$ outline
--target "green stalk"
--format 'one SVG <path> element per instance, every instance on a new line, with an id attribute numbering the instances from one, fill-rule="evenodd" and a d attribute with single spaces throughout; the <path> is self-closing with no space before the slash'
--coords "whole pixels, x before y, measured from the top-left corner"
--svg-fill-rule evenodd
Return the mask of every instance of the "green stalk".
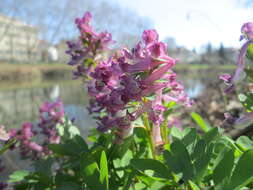
<path id="1" fill-rule="evenodd" d="M 1 155 L 5 152 L 15 143 L 16 143 L 16 139 L 13 139 L 11 140 L 0 149 L 0 155 Z"/>
<path id="2" fill-rule="evenodd" d="M 155 149 L 152 137 L 152 129 L 148 120 L 148 118 L 147 113 L 144 113 L 142 118 L 144 123 L 144 125 L 147 131 L 148 137 L 148 139 L 152 155 L 152 156 L 155 160 L 156 156 L 155 153 Z"/>

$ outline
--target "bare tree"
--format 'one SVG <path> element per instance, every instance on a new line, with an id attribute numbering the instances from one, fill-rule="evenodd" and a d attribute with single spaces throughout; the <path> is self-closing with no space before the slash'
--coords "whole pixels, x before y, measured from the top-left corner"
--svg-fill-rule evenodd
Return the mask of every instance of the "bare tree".
<path id="1" fill-rule="evenodd" d="M 28 24 L 37 27 L 39 34 L 39 38 L 45 40 L 50 44 L 55 44 L 59 42 L 63 39 L 74 39 L 78 34 L 74 22 L 75 17 L 81 17 L 85 11 L 90 11 L 94 16 L 94 24 L 96 29 L 101 30 L 107 30 L 112 33 L 115 40 L 125 43 L 126 46 L 130 46 L 137 41 L 139 35 L 144 29 L 152 27 L 152 22 L 147 18 L 141 17 L 131 10 L 120 7 L 118 4 L 114 4 L 107 1 L 97 0 L 98 1 L 90 0 L 43 0 L 39 1 L 33 0 L 4 0 L 4 6 L 0 6 L 0 12 L 8 16 L 15 17 L 26 22 Z M 27 45 L 27 52 L 30 52 L 38 46 L 38 41 Z M 27 39 L 29 39 L 29 33 L 27 33 Z M 15 15 L 10 14 L 15 12 Z"/>

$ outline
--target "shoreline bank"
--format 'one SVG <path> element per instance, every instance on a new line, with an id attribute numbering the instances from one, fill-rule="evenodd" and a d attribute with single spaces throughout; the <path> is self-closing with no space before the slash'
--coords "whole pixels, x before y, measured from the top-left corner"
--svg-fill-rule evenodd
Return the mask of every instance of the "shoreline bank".
<path id="1" fill-rule="evenodd" d="M 5 64 L 0 64 L 0 80 L 1 82 L 14 81 L 31 81 L 38 80 L 59 79 L 64 79 L 66 78 L 71 79 L 72 71 L 73 68 L 67 65 L 58 63 L 46 64 L 7 64 L 3 63 Z"/>
<path id="2" fill-rule="evenodd" d="M 72 71 L 74 68 L 66 64 L 58 63 L 48 63 L 26 64 L 13 64 L 1 63 L 0 66 L 0 82 L 16 82 L 36 81 L 49 80 L 54 79 L 52 80 L 63 79 L 71 79 L 72 77 Z M 223 71 L 226 70 L 231 70 L 235 68 L 235 66 L 233 65 L 215 65 L 211 66 L 209 65 L 199 65 L 195 64 L 191 65 L 183 64 L 179 64 L 175 66 L 173 70 L 177 72 L 189 72 L 189 70 L 195 71 L 202 70 L 211 69 Z"/>

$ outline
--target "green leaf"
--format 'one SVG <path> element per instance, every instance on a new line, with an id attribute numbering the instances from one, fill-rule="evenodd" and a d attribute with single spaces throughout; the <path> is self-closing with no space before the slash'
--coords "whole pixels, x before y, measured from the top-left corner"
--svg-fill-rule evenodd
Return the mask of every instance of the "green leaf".
<path id="1" fill-rule="evenodd" d="M 116 155 L 115 153 L 116 158 L 122 158 L 128 150 L 131 145 L 132 145 L 134 137 L 133 139 L 133 136 L 132 136 L 128 137 L 128 138 L 124 140 L 123 144 L 119 145 L 118 144 L 114 147 L 116 151 Z"/>
<path id="2" fill-rule="evenodd" d="M 48 147 L 49 150 L 53 151 L 53 153 L 61 155 L 72 155 L 68 153 L 67 149 L 65 149 L 64 145 L 60 144 L 49 144 Z"/>
<path id="3" fill-rule="evenodd" d="M 170 135 L 171 133 L 171 135 L 174 139 L 178 139 L 179 140 L 183 138 L 183 134 L 182 131 L 181 131 L 176 127 L 172 127 L 171 131 Z"/>
<path id="4" fill-rule="evenodd" d="M 70 127 L 69 125 L 68 131 L 70 135 L 70 138 L 72 138 L 77 135 L 80 135 L 80 131 L 79 130 L 76 126 L 72 125 Z"/>
<path id="5" fill-rule="evenodd" d="M 178 140 L 175 140 L 171 145 L 171 149 L 169 153 L 169 151 L 165 151 L 164 153 L 164 157 L 168 166 L 172 169 L 172 171 L 176 173 L 177 174 L 182 173 L 183 175 L 183 179 L 186 180 L 193 179 L 195 173 L 193 165 L 191 161 L 190 156 L 186 148 L 182 142 Z"/>
<path id="6" fill-rule="evenodd" d="M 252 61 L 253 61 L 253 45 L 251 44 L 250 44 L 247 50 L 247 54 L 246 54 L 248 59 Z"/>
<path id="7" fill-rule="evenodd" d="M 42 160 L 38 160 L 34 163 L 35 173 L 39 176 L 39 180 L 41 183 L 48 184 L 52 183 L 53 178 L 52 177 L 52 169 L 53 159 L 49 158 L 50 159 Z"/>
<path id="8" fill-rule="evenodd" d="M 203 138 L 207 144 L 211 143 L 213 141 L 218 137 L 219 137 L 219 133 L 218 128 L 212 128 L 205 134 L 204 134 Z"/>
<path id="9" fill-rule="evenodd" d="M 171 176 L 171 174 L 168 169 L 164 164 L 157 160 L 149 159 L 132 159 L 130 164 L 136 169 L 141 171 L 152 170 L 154 173 L 154 177 L 169 179 Z"/>
<path id="10" fill-rule="evenodd" d="M 212 157 L 213 149 L 213 144 L 211 144 L 206 147 L 204 152 L 202 152 L 202 153 L 194 162 L 194 167 L 196 171 L 195 179 L 198 181 L 202 181 L 201 180 L 207 171 L 207 168 L 210 161 Z"/>
<path id="11" fill-rule="evenodd" d="M 1 147 L 0 152 L 0 156 L 8 150 L 9 150 L 9 149 L 12 145 L 16 143 L 16 139 L 11 139 L 13 140 L 9 140 L 7 144 L 3 145 L 3 147 Z"/>
<path id="12" fill-rule="evenodd" d="M 218 190 L 223 190 L 225 185 L 227 184 L 231 176 L 232 171 L 234 164 L 234 155 L 232 150 L 231 149 L 225 153 L 223 157 L 220 161 L 215 168 L 213 172 L 213 178 L 215 185 L 215 189 Z"/>
<path id="13" fill-rule="evenodd" d="M 146 129 L 142 127 L 135 127 L 134 129 L 134 133 L 135 141 L 138 143 L 144 142 L 148 142 L 148 135 Z"/>
<path id="14" fill-rule="evenodd" d="M 75 135 L 74 140 L 77 145 L 78 145 L 79 149 L 81 152 L 85 151 L 89 151 L 89 148 L 87 144 L 83 138 L 84 137 L 82 137 L 79 135 Z"/>
<path id="15" fill-rule="evenodd" d="M 73 176 L 71 176 L 65 173 L 62 173 L 62 170 L 59 170 L 56 175 L 55 178 L 55 183 L 58 187 L 59 186 L 63 183 L 61 182 L 68 181 L 74 181 L 75 179 L 75 177 Z"/>
<path id="16" fill-rule="evenodd" d="M 11 183 L 19 182 L 25 179 L 25 177 L 29 175 L 29 171 L 25 170 L 19 170 L 17 171 L 16 171 L 9 176 L 10 179 L 7 181 Z"/>
<path id="17" fill-rule="evenodd" d="M 197 143 L 194 149 L 194 151 L 191 155 L 191 158 L 194 160 L 192 161 L 196 160 L 204 154 L 206 149 L 206 144 L 204 140 L 202 139 L 200 139 Z"/>
<path id="18" fill-rule="evenodd" d="M 223 146 L 230 147 L 233 151 L 236 158 L 242 155 L 243 153 L 235 143 L 232 139 L 227 136 L 221 136 L 217 142 L 219 144 L 223 144 Z"/>
<path id="19" fill-rule="evenodd" d="M 206 132 L 211 128 L 209 124 L 204 121 L 200 115 L 195 112 L 193 112 L 192 111 L 191 116 L 196 123 L 202 130 L 204 132 Z"/>
<path id="20" fill-rule="evenodd" d="M 57 186 L 55 190 L 82 190 L 82 188 L 77 184 L 73 182 L 63 182 L 58 186 Z"/>
<path id="21" fill-rule="evenodd" d="M 100 181 L 106 188 L 104 189 L 108 190 L 109 189 L 108 172 L 108 168 L 106 155 L 104 151 L 102 151 L 100 162 Z"/>
<path id="22" fill-rule="evenodd" d="M 100 173 L 99 168 L 95 160 L 92 155 L 88 154 L 90 153 L 85 153 L 82 157 L 81 163 L 80 166 L 81 173 L 84 181 L 90 189 L 95 190 L 100 190 L 104 188 L 103 184 L 100 183 Z"/>
<path id="23" fill-rule="evenodd" d="M 253 143 L 252 139 L 251 141 L 249 137 L 245 136 L 241 136 L 236 140 L 236 143 L 242 150 L 246 151 L 250 149 L 253 149 Z"/>
<path id="24" fill-rule="evenodd" d="M 70 156 L 78 156 L 82 153 L 84 152 L 88 152 L 88 146 L 81 136 L 77 135 L 75 135 L 72 139 L 68 139 L 63 141 L 63 144 L 49 144 L 48 147 L 51 150 L 56 154 Z"/>
<path id="25" fill-rule="evenodd" d="M 239 93 L 238 98 L 244 107 L 249 111 L 253 111 L 253 93 L 249 92 L 245 94 L 240 94 Z"/>
<path id="26" fill-rule="evenodd" d="M 126 173 L 124 177 L 124 182 L 125 180 L 122 190 L 129 190 L 131 185 L 133 184 L 133 179 L 136 175 L 137 171 L 133 170 L 129 173 L 130 172 L 124 172 Z M 140 186 L 138 187 L 134 186 L 138 189 L 141 188 Z"/>
<path id="27" fill-rule="evenodd" d="M 22 184 L 17 184 L 12 188 L 15 190 L 28 190 L 32 189 L 32 184 L 30 183 L 20 183 Z"/>
<path id="28" fill-rule="evenodd" d="M 191 189 L 192 190 L 200 190 L 200 189 L 195 183 L 190 180 L 188 180 L 189 185 Z"/>
<path id="29" fill-rule="evenodd" d="M 246 185 L 253 180 L 253 150 L 249 150 L 244 153 L 243 154 L 240 158 L 236 165 L 232 176 L 229 184 L 226 190 L 232 190 L 230 189 L 237 190 Z"/>
<path id="30" fill-rule="evenodd" d="M 197 135 L 196 129 L 194 128 L 189 128 L 188 127 L 187 132 L 185 128 L 184 132 L 186 132 L 184 136 L 182 139 L 182 142 L 186 147 L 190 155 L 191 154 L 193 153 L 193 150 L 197 141 L 198 136 Z"/>
<path id="31" fill-rule="evenodd" d="M 39 190 L 51 190 L 51 187 L 50 189 L 49 184 L 42 183 L 38 182 L 38 183 L 33 184 L 33 186 L 32 190 L 34 189 Z"/>
<path id="32" fill-rule="evenodd" d="M 150 188 L 150 190 L 158 190 L 163 189 L 166 185 L 167 184 L 157 181 L 155 181 Z"/>

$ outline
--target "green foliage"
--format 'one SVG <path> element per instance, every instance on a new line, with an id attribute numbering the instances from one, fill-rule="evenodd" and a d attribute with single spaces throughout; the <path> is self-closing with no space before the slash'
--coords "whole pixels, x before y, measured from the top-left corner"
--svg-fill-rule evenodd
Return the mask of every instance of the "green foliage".
<path id="1" fill-rule="evenodd" d="M 29 175 L 29 172 L 25 170 L 19 170 L 17 171 L 16 171 L 9 176 L 10 180 L 9 178 L 9 182 L 17 182 L 21 181 L 25 179 L 25 177 Z"/>
<path id="2" fill-rule="evenodd" d="M 242 104 L 245 108 L 245 109 L 249 111 L 253 111 L 253 94 L 249 92 L 248 93 L 242 94 L 242 93 L 238 95 L 238 98 Z"/>
<path id="3" fill-rule="evenodd" d="M 157 160 L 151 159 L 132 159 L 131 162 L 131 166 L 132 166 L 136 169 L 145 173 L 145 171 L 154 171 L 152 173 L 153 178 L 154 177 L 167 179 L 172 176 L 169 170 L 166 165 Z M 148 172 L 150 173 L 152 172 Z"/>
<path id="4" fill-rule="evenodd" d="M 102 134 L 98 132 L 93 132 L 89 139 L 92 139 L 92 144 L 88 145 L 84 139 L 79 134 L 77 128 L 73 126 L 67 130 L 58 125 L 59 134 L 61 135 L 61 144 L 49 144 L 48 149 L 53 153 L 48 156 L 34 161 L 34 170 L 30 171 L 17 171 L 10 175 L 9 183 L 14 184 L 14 189 L 21 190 L 63 190 L 67 189 L 74 190 L 160 190 L 168 189 L 175 190 L 197 190 L 204 189 L 227 190 L 238 190 L 243 187 L 250 187 L 253 180 L 253 142 L 250 138 L 242 136 L 235 141 L 228 137 L 221 134 L 218 128 L 211 128 L 197 113 L 192 113 L 192 116 L 202 129 L 203 133 L 198 133 L 196 128 L 187 128 L 181 131 L 174 127 L 170 131 L 169 141 L 162 146 L 162 150 L 156 149 L 152 151 L 155 145 L 151 144 L 150 131 L 143 127 L 136 127 L 131 136 L 118 143 L 111 133 L 106 134 Z M 68 120 L 64 121 L 68 124 Z"/>
<path id="5" fill-rule="evenodd" d="M 192 111 L 191 116 L 196 123 L 201 129 L 202 130 L 205 132 L 207 132 L 210 128 L 209 124 L 206 123 L 200 115 L 195 112 L 193 112 Z"/>
<path id="6" fill-rule="evenodd" d="M 244 152 L 242 156 L 241 156 L 236 164 L 231 178 L 229 183 L 228 183 L 224 189 L 228 189 L 227 190 L 231 189 L 238 190 L 246 185 L 253 180 L 253 164 L 252 166 L 253 160 L 253 150 L 249 150 L 245 152 Z"/>
<path id="7" fill-rule="evenodd" d="M 248 59 L 251 61 L 253 61 L 253 44 L 250 44 L 247 50 L 247 54 L 246 54 Z"/>

